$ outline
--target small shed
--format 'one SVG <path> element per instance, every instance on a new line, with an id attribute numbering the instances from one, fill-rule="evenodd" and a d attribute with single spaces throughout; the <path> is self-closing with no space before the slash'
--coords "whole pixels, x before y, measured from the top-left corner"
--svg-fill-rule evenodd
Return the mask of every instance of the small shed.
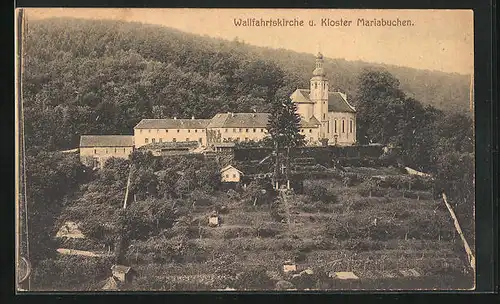
<path id="1" fill-rule="evenodd" d="M 238 183 L 240 182 L 243 175 L 243 172 L 242 172 L 236 168 L 231 165 L 229 165 L 224 168 L 220 170 L 221 176 L 221 181 L 224 183 Z"/>
<path id="2" fill-rule="evenodd" d="M 283 269 L 284 273 L 294 272 L 297 271 L 297 265 L 293 262 L 291 260 L 287 260 L 283 265 Z"/>
<path id="3" fill-rule="evenodd" d="M 209 226 L 214 227 L 216 227 L 220 225 L 219 217 L 216 211 L 215 211 L 211 213 L 209 217 Z"/>
<path id="4" fill-rule="evenodd" d="M 133 274 L 132 268 L 128 266 L 120 265 L 113 265 L 111 268 L 112 272 L 112 276 L 117 279 L 121 282 L 125 282 L 130 281 Z"/>

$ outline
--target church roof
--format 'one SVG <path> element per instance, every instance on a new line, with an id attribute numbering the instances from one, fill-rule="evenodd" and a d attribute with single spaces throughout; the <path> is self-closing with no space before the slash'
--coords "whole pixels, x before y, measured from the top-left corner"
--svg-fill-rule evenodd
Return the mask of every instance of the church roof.
<path id="1" fill-rule="evenodd" d="M 133 129 L 203 129 L 207 126 L 211 119 L 142 119 Z"/>
<path id="2" fill-rule="evenodd" d="M 340 92 L 329 92 L 328 97 L 328 112 L 349 112 L 353 113 L 357 110 L 348 103 L 344 94 Z M 300 103 L 313 103 L 310 98 L 310 90 L 304 89 L 298 89 L 291 95 L 291 99 L 295 102 Z"/>
<path id="3" fill-rule="evenodd" d="M 81 135 L 80 140 L 80 147 L 130 147 L 134 146 L 134 135 Z"/>
<path id="4" fill-rule="evenodd" d="M 322 124 L 317 120 L 315 116 L 312 116 L 308 121 L 304 119 L 301 119 L 300 123 L 301 127 L 306 128 L 313 128 L 317 127 Z"/>
<path id="5" fill-rule="evenodd" d="M 269 113 L 219 113 L 214 116 L 206 128 L 242 128 L 249 127 L 262 128 L 266 128 L 268 123 Z"/>

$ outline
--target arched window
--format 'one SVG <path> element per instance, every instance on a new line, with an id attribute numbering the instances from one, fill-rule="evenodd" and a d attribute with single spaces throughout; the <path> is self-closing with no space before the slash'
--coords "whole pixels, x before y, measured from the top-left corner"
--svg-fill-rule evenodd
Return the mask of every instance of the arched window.
<path id="1" fill-rule="evenodd" d="M 353 120 L 350 120 L 350 133 L 353 133 Z"/>
<path id="2" fill-rule="evenodd" d="M 317 82 L 315 82 L 314 85 L 315 85 L 315 89 L 317 89 Z"/>
<path id="3" fill-rule="evenodd" d="M 345 133 L 345 120 L 342 120 L 342 133 Z"/>
<path id="4" fill-rule="evenodd" d="M 335 118 L 334 125 L 334 133 L 337 133 L 337 121 Z"/>

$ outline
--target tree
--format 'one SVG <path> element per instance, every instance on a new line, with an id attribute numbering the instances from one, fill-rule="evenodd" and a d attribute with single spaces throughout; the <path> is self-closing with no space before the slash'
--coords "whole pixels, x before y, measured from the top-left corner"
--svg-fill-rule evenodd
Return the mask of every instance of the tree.
<path id="1" fill-rule="evenodd" d="M 275 144 L 282 148 L 286 148 L 300 146 L 304 145 L 304 135 L 301 135 L 299 131 L 301 118 L 297 112 L 297 106 L 289 99 L 275 99 L 272 105 L 270 116 L 267 127 L 269 133 Z"/>

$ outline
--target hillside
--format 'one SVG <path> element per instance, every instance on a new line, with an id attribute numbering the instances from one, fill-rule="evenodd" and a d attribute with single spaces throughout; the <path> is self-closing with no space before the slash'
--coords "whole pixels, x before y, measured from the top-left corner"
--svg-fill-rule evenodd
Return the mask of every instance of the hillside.
<path id="1" fill-rule="evenodd" d="M 198 36 L 159 26 L 113 21 L 95 21 L 72 19 L 50 19 L 29 22 L 26 43 L 25 72 L 23 77 L 25 114 L 28 146 L 52 150 L 75 148 L 80 134 L 128 134 L 139 120 L 145 117 L 191 117 L 208 118 L 219 112 L 231 111 L 235 112 L 264 111 L 269 110 L 269 101 L 275 97 L 286 97 L 297 88 L 307 86 L 314 63 L 313 55 L 251 46 L 237 41 L 228 41 Z M 347 61 L 339 59 L 326 59 L 325 66 L 333 88 L 345 91 L 355 105 L 358 86 L 358 76 L 364 68 L 386 69 L 400 81 L 400 87 L 408 96 L 443 110 L 468 113 L 469 77 L 460 75 L 418 70 L 408 68 Z"/>
<path id="2" fill-rule="evenodd" d="M 453 223 L 443 202 L 432 194 L 432 183 L 405 175 L 393 168 L 346 168 L 351 180 L 346 184 L 343 178 L 307 179 L 304 184 L 305 193 L 289 194 L 280 198 L 262 197 L 254 204 L 247 191 L 215 191 L 200 196 L 199 190 L 174 204 L 178 207 L 168 220 L 174 220 L 170 226 L 150 218 L 157 212 L 162 213 L 162 206 L 172 207 L 170 199 L 156 199 L 160 206 L 151 198 L 135 202 L 129 211 L 132 216 L 128 223 L 130 240 L 124 251 L 122 262 L 130 266 L 138 273 L 132 283 L 121 286 L 121 290 L 208 290 L 229 288 L 259 290 L 273 290 L 278 281 L 289 281 L 298 289 L 439 289 L 470 288 L 473 284 L 471 274 L 468 270 L 459 237 L 455 234 Z M 100 289 L 100 283 L 108 275 L 112 260 L 106 258 L 76 257 L 60 255 L 48 264 L 41 264 L 34 279 L 40 290 L 62 289 L 67 290 Z M 90 184 L 87 193 L 66 207 L 61 216 L 67 220 L 80 218 L 80 225 L 84 227 L 99 219 L 83 216 L 81 208 L 90 204 L 95 208 L 101 204 L 84 200 L 90 195 Z M 66 248 L 100 251 L 111 235 L 93 233 L 86 228 L 87 240 L 60 243 Z M 345 281 L 328 277 L 332 272 L 353 272 L 359 279 Z M 208 219 L 213 210 L 219 210 L 220 227 L 209 227 Z M 283 273 L 283 262 L 291 259 L 297 266 L 297 272 Z M 374 186 L 368 185 L 373 176 L 385 176 L 387 182 Z M 117 211 L 99 224 L 106 225 L 115 222 Z M 412 180 L 406 186 L 397 181 Z M 50 279 L 41 275 L 52 271 Z M 82 273 L 75 278 L 72 273 Z"/>

